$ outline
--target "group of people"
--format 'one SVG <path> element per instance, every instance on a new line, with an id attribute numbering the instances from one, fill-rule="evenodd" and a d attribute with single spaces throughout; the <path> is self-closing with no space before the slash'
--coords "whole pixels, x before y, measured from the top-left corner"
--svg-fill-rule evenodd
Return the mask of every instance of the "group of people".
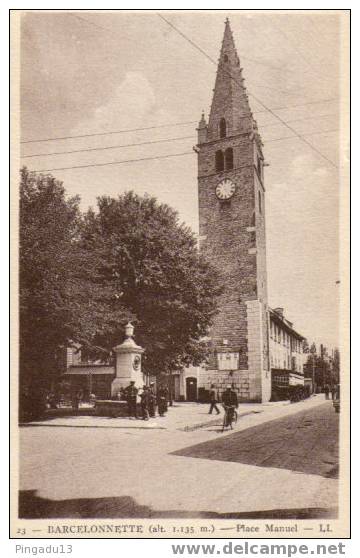
<path id="1" fill-rule="evenodd" d="M 147 420 L 156 416 L 156 409 L 160 417 L 164 416 L 168 409 L 168 402 L 169 396 L 168 388 L 164 385 L 159 386 L 157 391 L 153 382 L 149 386 L 145 385 L 140 391 L 135 385 L 135 381 L 131 381 L 129 386 L 123 391 L 128 404 L 128 412 L 129 416 L 138 419 L 138 406 L 137 408 L 138 396 L 140 399 L 141 415 L 143 420 Z"/>
<path id="2" fill-rule="evenodd" d="M 330 393 L 331 393 L 332 400 L 336 399 L 337 391 L 338 391 L 338 387 L 335 383 L 330 386 L 327 384 L 326 383 L 323 389 L 323 390 L 325 394 L 325 397 L 328 401 L 329 397 Z"/>

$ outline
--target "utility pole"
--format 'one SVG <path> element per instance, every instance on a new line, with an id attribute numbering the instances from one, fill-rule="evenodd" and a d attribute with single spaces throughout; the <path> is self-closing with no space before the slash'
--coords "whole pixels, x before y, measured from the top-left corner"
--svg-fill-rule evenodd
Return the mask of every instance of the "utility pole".
<path id="1" fill-rule="evenodd" d="M 316 355 L 312 354 L 312 389 L 313 395 L 315 392 L 315 356 Z"/>

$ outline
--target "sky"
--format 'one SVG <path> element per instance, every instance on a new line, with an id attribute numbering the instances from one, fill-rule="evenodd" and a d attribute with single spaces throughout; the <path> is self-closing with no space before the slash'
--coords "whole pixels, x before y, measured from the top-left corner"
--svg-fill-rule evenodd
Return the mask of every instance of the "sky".
<path id="1" fill-rule="evenodd" d="M 96 206 L 96 197 L 103 195 L 116 196 L 129 190 L 154 196 L 176 209 L 181 220 L 198 233 L 197 176 L 196 156 L 192 149 L 196 142 L 196 127 L 202 112 L 208 117 L 217 68 L 208 57 L 217 61 L 220 51 L 225 18 L 229 18 L 251 105 L 264 144 L 265 170 L 268 289 L 270 307 L 284 307 L 286 316 L 310 342 L 323 343 L 331 348 L 338 345 L 339 218 L 339 141 L 341 17 L 341 12 L 204 12 L 162 12 L 165 18 L 203 51 L 199 50 L 154 12 L 82 12 L 30 12 L 23 14 L 21 25 L 21 140 L 21 162 L 31 170 L 48 170 L 63 183 L 69 195 L 80 195 L 82 210 Z M 173 157 L 75 169 L 63 168 L 173 155 Z M 119 131 L 113 134 L 40 142 L 34 140 Z M 118 147 L 79 153 L 44 155 L 49 153 L 113 146 Z M 161 127 L 129 132 L 125 129 Z M 146 143 L 167 139 L 171 142 Z"/>

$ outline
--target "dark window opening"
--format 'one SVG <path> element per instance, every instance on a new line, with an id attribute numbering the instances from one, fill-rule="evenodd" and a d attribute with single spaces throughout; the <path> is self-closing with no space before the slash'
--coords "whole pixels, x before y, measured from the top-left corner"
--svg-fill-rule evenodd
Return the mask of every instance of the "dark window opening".
<path id="1" fill-rule="evenodd" d="M 255 211 L 253 211 L 250 222 L 250 226 L 253 227 L 257 226 L 256 225 L 255 215 Z"/>
<path id="2" fill-rule="evenodd" d="M 227 125 L 226 127 L 226 122 L 225 118 L 221 118 L 219 127 L 220 129 L 220 138 L 222 138 L 226 137 L 227 129 L 226 131 Z"/>
<path id="3" fill-rule="evenodd" d="M 259 208 L 259 213 L 262 213 L 262 204 L 261 193 L 262 192 L 258 191 Z"/>
<path id="4" fill-rule="evenodd" d="M 256 232 L 254 231 L 253 230 L 250 234 L 250 246 L 252 247 L 256 247 Z"/>
<path id="5" fill-rule="evenodd" d="M 231 148 L 227 148 L 225 151 L 225 166 L 226 170 L 230 170 L 233 169 L 233 149 Z"/>
<path id="6" fill-rule="evenodd" d="M 221 150 L 217 150 L 215 154 L 215 163 L 216 171 L 219 172 L 224 170 L 224 155 L 222 151 Z"/>
<path id="7" fill-rule="evenodd" d="M 224 62 L 228 62 L 228 56 L 226 53 L 224 56 Z"/>
<path id="8" fill-rule="evenodd" d="M 259 177 L 261 178 L 262 174 L 261 176 L 261 161 L 259 157 L 257 160 L 257 168 Z"/>

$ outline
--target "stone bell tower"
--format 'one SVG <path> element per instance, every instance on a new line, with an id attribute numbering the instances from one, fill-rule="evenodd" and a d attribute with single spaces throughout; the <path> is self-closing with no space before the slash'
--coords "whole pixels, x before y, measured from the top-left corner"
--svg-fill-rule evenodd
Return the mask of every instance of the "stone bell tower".
<path id="1" fill-rule="evenodd" d="M 213 348 L 213 355 L 203 376 L 202 384 L 215 383 L 220 390 L 228 383 L 233 384 L 242 400 L 257 401 L 269 401 L 271 386 L 269 358 L 265 217 L 264 159 L 262 149 L 262 142 L 249 103 L 239 58 L 237 54 L 229 22 L 226 20 L 213 97 L 208 124 L 203 113 L 198 128 L 198 190 L 199 202 L 200 250 L 222 272 L 225 290 L 220 302 L 220 313 L 216 316 L 210 335 Z"/>

